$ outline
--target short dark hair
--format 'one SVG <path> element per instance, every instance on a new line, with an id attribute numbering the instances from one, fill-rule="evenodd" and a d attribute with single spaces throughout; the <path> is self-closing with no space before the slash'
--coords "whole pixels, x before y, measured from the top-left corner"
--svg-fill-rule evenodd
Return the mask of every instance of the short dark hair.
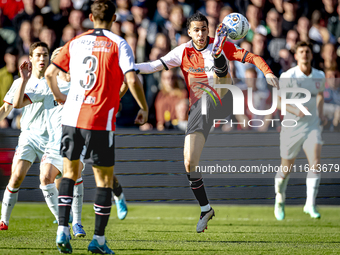
<path id="1" fill-rule="evenodd" d="M 191 22 L 196 21 L 205 21 L 208 27 L 209 25 L 208 20 L 205 15 L 204 15 L 200 12 L 196 12 L 196 13 L 189 17 L 187 21 L 187 29 L 190 29 Z"/>
<path id="2" fill-rule="evenodd" d="M 106 22 L 110 22 L 112 19 L 112 18 L 116 11 L 116 8 L 114 4 L 111 0 L 95 0 L 91 6 L 91 12 L 95 20 L 98 20 Z"/>
<path id="3" fill-rule="evenodd" d="M 301 41 L 297 42 L 294 48 L 294 53 L 296 53 L 297 49 L 300 47 L 309 47 L 312 53 L 313 51 L 313 45 L 309 42 L 304 41 Z"/>
<path id="4" fill-rule="evenodd" d="M 29 49 L 29 56 L 33 57 L 31 56 L 33 56 L 33 52 L 36 48 L 41 47 L 43 47 L 47 49 L 47 50 L 49 54 L 49 49 L 47 44 L 44 42 L 38 41 L 40 42 L 36 42 L 32 44 L 31 45 Z"/>

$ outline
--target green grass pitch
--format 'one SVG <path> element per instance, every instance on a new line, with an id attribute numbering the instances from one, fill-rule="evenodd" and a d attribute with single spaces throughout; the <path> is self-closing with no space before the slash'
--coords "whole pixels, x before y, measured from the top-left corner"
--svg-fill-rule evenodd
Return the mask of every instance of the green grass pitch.
<path id="1" fill-rule="evenodd" d="M 312 219 L 302 212 L 302 206 L 286 206 L 286 219 L 281 222 L 276 221 L 273 214 L 273 206 L 242 206 L 214 205 L 216 216 L 208 223 L 208 230 L 199 234 L 194 231 L 200 214 L 199 205 L 168 205 L 156 204 L 129 204 L 129 213 L 126 219 L 121 222 L 116 216 L 115 206 L 112 208 L 111 217 L 106 231 L 106 235 L 109 247 L 117 254 L 340 254 L 340 207 L 324 206 L 319 207 L 322 218 L 318 220 Z M 57 225 L 52 223 L 53 217 L 45 203 L 18 203 L 13 211 L 8 231 L 0 231 L 0 254 L 4 255 L 23 254 L 58 254 L 55 243 Z M 73 254 L 88 254 L 87 247 L 93 235 L 94 223 L 94 213 L 92 204 L 85 204 L 83 209 L 82 222 L 87 233 L 87 237 L 80 239 L 72 239 Z"/>

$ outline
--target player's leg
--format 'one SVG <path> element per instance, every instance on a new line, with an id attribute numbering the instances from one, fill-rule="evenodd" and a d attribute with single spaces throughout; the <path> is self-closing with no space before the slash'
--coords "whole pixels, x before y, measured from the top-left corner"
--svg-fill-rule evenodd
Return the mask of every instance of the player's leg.
<path id="1" fill-rule="evenodd" d="M 120 220 L 126 219 L 125 218 L 128 212 L 126 201 L 123 191 L 122 187 L 118 181 L 117 177 L 114 174 L 113 189 L 113 193 L 116 206 L 117 210 L 117 215 Z"/>
<path id="2" fill-rule="evenodd" d="M 56 178 L 60 173 L 60 171 L 47 159 L 48 155 L 44 155 L 40 166 L 40 189 L 41 189 L 47 205 L 50 210 L 57 220 L 58 220 L 58 190 L 54 182 Z"/>
<path id="3" fill-rule="evenodd" d="M 73 199 L 72 206 L 73 216 L 72 225 L 73 235 L 77 237 L 85 237 L 86 233 L 83 228 L 81 220 L 82 209 L 83 205 L 84 190 L 84 186 L 82 176 L 82 172 L 85 166 L 83 162 L 80 162 L 79 167 L 78 177 L 75 184 L 73 192 Z"/>
<path id="4" fill-rule="evenodd" d="M 315 202 L 321 178 L 321 171 L 319 171 L 320 167 L 321 155 L 322 144 L 320 130 L 313 130 L 309 135 L 304 144 L 303 148 L 308 160 L 310 170 L 308 171 L 306 181 L 306 192 L 307 196 L 306 203 L 304 207 L 304 212 L 309 214 L 313 218 L 320 218 L 320 213 L 317 211 Z"/>
<path id="5" fill-rule="evenodd" d="M 89 245 L 87 249 L 93 253 L 112 254 L 113 253 L 106 244 L 105 233 L 105 229 L 107 225 L 110 215 L 112 200 L 113 176 L 114 166 L 109 167 L 97 166 L 93 166 L 93 170 L 97 187 L 94 206 L 95 214 L 95 229 L 93 239 Z"/>
<path id="6" fill-rule="evenodd" d="M 283 130 L 280 134 L 280 147 L 281 165 L 280 170 L 276 173 L 275 180 L 275 201 L 274 214 L 277 220 L 283 220 L 285 217 L 285 207 L 286 191 L 289 179 L 290 172 L 293 168 L 293 166 L 296 157 L 300 151 L 303 143 L 305 141 L 306 137 L 305 133 L 301 133 L 297 131 L 291 130 Z"/>
<path id="7" fill-rule="evenodd" d="M 281 165 L 280 170 L 276 173 L 275 180 L 275 204 L 274 213 L 277 220 L 283 220 L 285 217 L 285 205 L 286 191 L 289 179 L 290 171 L 295 161 L 295 158 L 291 159 L 289 159 L 281 158 Z"/>
<path id="8" fill-rule="evenodd" d="M 26 160 L 16 159 L 16 155 L 13 161 L 11 177 L 7 186 L 4 193 L 2 203 L 1 213 L 0 230 L 7 230 L 8 228 L 10 216 L 13 209 L 17 201 L 19 189 L 32 163 Z"/>
<path id="9" fill-rule="evenodd" d="M 191 188 L 201 208 L 201 214 L 200 219 L 197 225 L 196 231 L 199 233 L 204 231 L 207 227 L 207 223 L 214 215 L 214 211 L 210 205 L 205 191 L 202 174 L 195 171 L 197 166 L 199 165 L 199 161 L 205 142 L 205 138 L 202 132 L 194 132 L 186 135 L 185 139 L 184 148 L 184 162 L 185 168 L 190 185 Z"/>
<path id="10" fill-rule="evenodd" d="M 57 235 L 56 242 L 59 251 L 65 253 L 72 253 L 72 248 L 70 242 L 69 236 L 70 236 L 68 225 L 69 217 L 72 203 L 73 199 L 73 191 L 75 183 L 79 175 L 80 156 L 85 142 L 84 139 L 80 133 L 79 129 L 72 127 L 63 125 L 62 129 L 62 133 L 61 146 L 60 152 L 63 157 L 63 178 L 60 184 L 59 190 L 58 203 L 58 208 L 59 214 Z"/>

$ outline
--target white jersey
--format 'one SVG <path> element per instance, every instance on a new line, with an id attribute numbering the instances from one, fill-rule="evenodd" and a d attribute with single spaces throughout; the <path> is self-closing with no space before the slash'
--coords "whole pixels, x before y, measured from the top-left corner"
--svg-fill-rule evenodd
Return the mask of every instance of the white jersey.
<path id="1" fill-rule="evenodd" d="M 38 91 L 29 91 L 25 94 L 31 101 L 33 104 L 37 104 L 42 103 L 44 107 L 46 116 L 46 122 L 49 138 L 48 143 L 46 147 L 46 151 L 44 152 L 50 153 L 59 154 L 62 132 L 62 123 L 61 125 L 62 113 L 63 107 L 57 103 L 54 99 L 52 91 L 45 82 L 45 88 Z M 58 85 L 60 92 L 67 95 L 69 91 L 70 87 L 70 82 L 63 81 L 57 77 Z"/>
<path id="2" fill-rule="evenodd" d="M 22 117 L 20 123 L 22 132 L 26 131 L 30 131 L 29 133 L 33 131 L 35 135 L 42 136 L 47 136 L 45 113 L 43 103 L 36 104 L 32 104 L 28 106 L 23 108 Z M 39 79 L 35 77 L 31 76 L 26 85 L 25 91 L 34 91 L 40 94 L 44 90 L 46 82 L 45 78 Z M 22 78 L 17 78 L 13 83 L 10 89 L 5 96 L 4 101 L 12 105 L 14 100 L 14 96 L 17 88 L 18 88 Z"/>
<path id="3" fill-rule="evenodd" d="M 295 130 L 301 130 L 299 131 L 307 130 L 318 127 L 320 122 L 319 117 L 316 98 L 318 93 L 324 91 L 325 87 L 325 76 L 324 72 L 313 68 L 311 74 L 307 77 L 300 69 L 298 65 L 281 74 L 280 79 L 280 88 L 303 88 L 308 90 L 311 94 L 311 99 L 307 102 L 303 104 L 307 108 L 311 115 L 307 115 L 301 118 L 287 111 L 284 119 L 293 119 L 297 121 L 297 126 L 293 128 Z M 294 99 L 303 98 L 306 96 L 301 93 L 286 93 L 287 99 Z M 287 130 L 293 131 L 291 127 L 282 127 Z"/>

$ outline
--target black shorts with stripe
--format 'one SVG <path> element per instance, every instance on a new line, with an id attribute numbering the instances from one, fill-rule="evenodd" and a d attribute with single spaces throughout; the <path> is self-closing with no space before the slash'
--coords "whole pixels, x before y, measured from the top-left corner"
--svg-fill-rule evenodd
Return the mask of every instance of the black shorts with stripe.
<path id="1" fill-rule="evenodd" d="M 204 136 L 206 141 L 212 127 L 214 123 L 214 119 L 226 119 L 233 111 L 233 99 L 232 94 L 230 91 L 221 99 L 222 105 L 220 104 L 219 100 L 215 97 L 216 105 L 212 98 L 207 94 L 206 101 L 207 111 L 206 115 L 202 115 L 202 98 L 195 102 L 190 108 L 187 128 L 186 135 L 191 134 L 195 132 L 201 132 Z"/>
<path id="2" fill-rule="evenodd" d="M 70 161 L 79 159 L 83 150 L 84 161 L 84 162 L 95 166 L 100 166 L 109 167 L 115 165 L 115 150 L 114 133 L 113 131 L 99 130 L 89 130 L 72 127 L 63 125 L 62 130 L 62 136 L 60 152 L 61 156 L 68 158 Z M 86 150 L 84 153 L 83 149 L 85 145 Z"/>

